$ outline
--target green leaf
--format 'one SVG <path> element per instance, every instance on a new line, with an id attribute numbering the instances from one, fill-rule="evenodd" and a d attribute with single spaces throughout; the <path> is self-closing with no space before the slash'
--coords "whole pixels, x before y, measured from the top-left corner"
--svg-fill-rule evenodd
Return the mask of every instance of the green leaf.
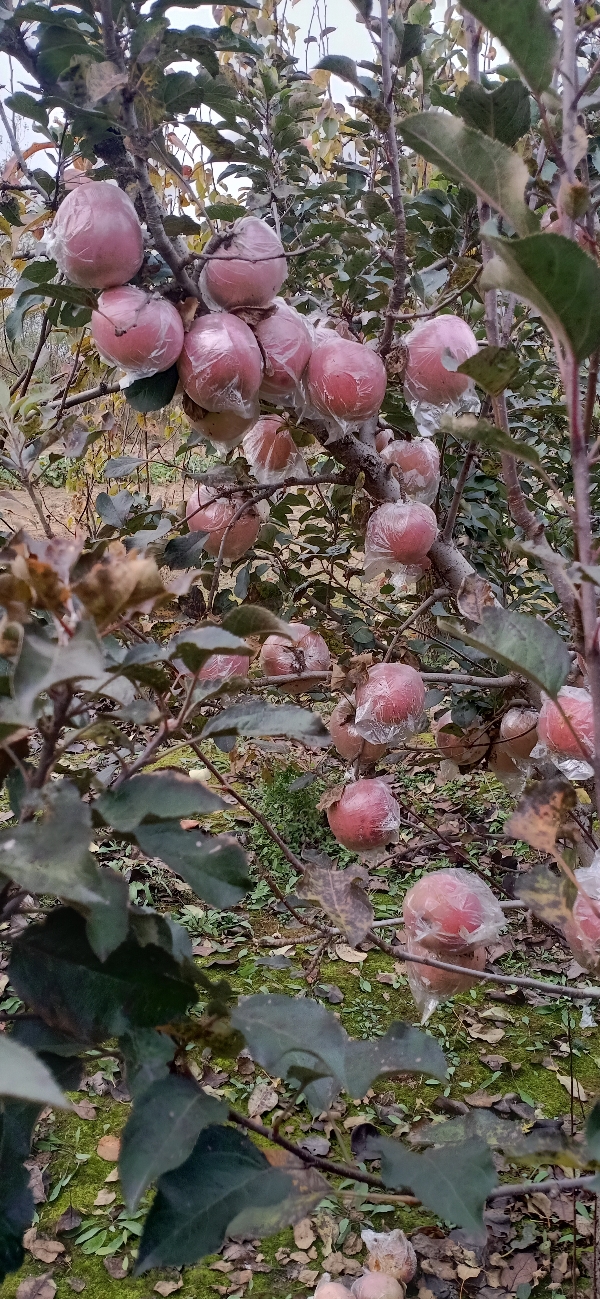
<path id="1" fill-rule="evenodd" d="M 208 216 L 213 220 L 220 220 L 226 222 L 233 222 L 245 214 L 245 210 L 241 205 L 231 202 L 218 202 L 213 204 L 207 205 L 206 210 Z"/>
<path id="2" fill-rule="evenodd" d="M 22 226 L 22 223 L 19 208 L 15 198 L 10 198 L 5 202 L 0 203 L 0 213 L 11 226 Z"/>
<path id="3" fill-rule="evenodd" d="M 49 1026 L 93 1042 L 120 1035 L 133 1027 L 155 1027 L 185 1015 L 197 997 L 193 982 L 168 953 L 152 944 L 141 946 L 130 937 L 103 963 L 96 957 L 87 939 L 84 919 L 72 909 L 58 907 L 42 922 L 31 925 L 14 941 L 10 966 L 10 981 L 16 992 L 36 1014 L 40 1014 Z"/>
<path id="4" fill-rule="evenodd" d="M 67 1058 L 76 1056 L 87 1049 L 87 1044 L 76 1040 L 71 1036 L 58 1030 L 50 1028 L 43 1020 L 34 1016 L 23 1016 L 17 1020 L 13 1026 L 11 1037 L 22 1045 L 43 1056 L 49 1055 Z"/>
<path id="5" fill-rule="evenodd" d="M 527 133 L 531 125 L 530 96 L 525 86 L 520 81 L 506 81 L 492 91 L 487 91 L 479 83 L 469 82 L 464 86 L 457 99 L 457 104 L 460 115 L 467 124 L 481 131 L 486 135 L 499 140 L 508 147 L 513 147 L 521 137 Z"/>
<path id="6" fill-rule="evenodd" d="M 197 895 L 212 906 L 221 908 L 236 905 L 254 885 L 249 873 L 245 852 L 233 837 L 206 835 L 199 829 L 184 831 L 176 821 L 139 825 L 135 832 L 137 841 L 143 852 L 150 857 L 158 857 L 180 875 L 192 888 Z"/>
<path id="7" fill-rule="evenodd" d="M 222 625 L 226 630 L 235 635 L 244 637 L 250 635 L 268 635 L 275 634 L 292 639 L 288 623 L 280 619 L 269 610 L 263 607 L 243 604 L 233 609 L 224 617 Z"/>
<path id="8" fill-rule="evenodd" d="M 561 235 L 541 233 L 519 240 L 509 240 L 490 236 L 489 242 L 496 254 L 483 269 L 481 280 L 482 289 L 499 288 L 525 300 L 540 313 L 552 335 L 580 362 L 600 346 L 600 268 L 594 259 L 581 249 L 577 243 Z"/>
<path id="9" fill-rule="evenodd" d="M 24 92 L 17 92 L 5 100 L 5 107 L 15 114 L 23 117 L 30 118 L 45 128 L 48 126 L 48 114 L 47 110 L 42 102 L 33 98 L 31 95 Z"/>
<path id="10" fill-rule="evenodd" d="M 177 366 L 173 365 L 168 369 L 146 378 L 137 380 L 122 390 L 122 394 L 134 410 L 141 413 L 151 412 L 168 406 L 175 394 L 179 378 Z"/>
<path id="11" fill-rule="evenodd" d="M 25 721 L 34 720 L 40 696 L 52 687 L 65 681 L 80 682 L 81 688 L 92 693 L 96 692 L 110 694 L 114 687 L 105 667 L 103 650 L 94 625 L 91 621 L 81 621 L 67 645 L 63 645 L 37 632 L 26 629 L 23 638 L 22 647 L 13 678 L 13 693 L 15 701 Z"/>
<path id="12" fill-rule="evenodd" d="M 189 118 L 187 124 L 203 145 L 211 150 L 211 160 L 227 162 L 231 161 L 236 157 L 237 151 L 236 144 L 223 135 L 215 126 L 207 122 L 193 121 Z"/>
<path id="13" fill-rule="evenodd" d="M 538 228 L 538 222 L 524 201 L 524 190 L 529 174 L 523 160 L 499 141 L 493 140 L 446 113 L 423 112 L 411 115 L 398 124 L 398 130 L 406 145 L 438 167 L 444 175 L 468 187 L 510 222 L 519 234 L 526 235 Z"/>
<path id="14" fill-rule="evenodd" d="M 191 672 L 198 672 L 207 660 L 215 653 L 232 654 L 248 654 L 249 650 L 244 641 L 223 628 L 210 624 L 202 624 L 195 629 L 190 628 L 176 636 L 169 644 L 169 658 L 180 658 Z"/>
<path id="15" fill-rule="evenodd" d="M 488 1110 L 472 1110 L 468 1113 L 441 1123 L 432 1123 L 425 1125 L 414 1132 L 414 1140 L 409 1136 L 410 1143 L 420 1146 L 440 1146 L 459 1144 L 474 1137 L 482 1138 L 492 1149 L 500 1149 L 513 1161 L 535 1164 L 543 1161 L 537 1157 L 556 1157 L 552 1162 L 579 1167 L 582 1159 L 580 1147 L 572 1146 L 564 1132 L 554 1127 L 539 1126 L 532 1129 L 528 1122 L 508 1121 Z"/>
<path id="16" fill-rule="evenodd" d="M 318 1003 L 307 998 L 299 1000 L 280 995 L 255 994 L 246 998 L 231 1012 L 231 1023 L 244 1035 L 253 1058 L 272 1076 L 295 1079 L 301 1083 L 306 1071 L 328 1081 L 325 1086 L 311 1082 L 303 1088 L 311 1108 L 326 1109 L 342 1088 L 353 1097 L 363 1096 L 375 1078 L 383 1074 L 401 1072 L 425 1072 L 444 1080 L 447 1070 L 444 1055 L 433 1038 L 398 1021 L 392 1023 L 384 1037 L 368 1041 L 352 1040 L 332 1013 Z"/>
<path id="17" fill-rule="evenodd" d="M 519 360 L 515 352 L 510 348 L 487 346 L 480 349 L 476 354 L 460 364 L 457 368 L 457 372 L 468 375 L 488 394 L 495 396 L 510 386 L 519 371 L 520 365 Z"/>
<path id="18" fill-rule="evenodd" d="M 508 52 L 524 79 L 534 92 L 541 93 L 550 86 L 558 51 L 558 43 L 550 15 L 539 0 L 469 0 L 464 7 L 498 39 Z"/>
<path id="19" fill-rule="evenodd" d="M 391 1138 L 378 1136 L 368 1138 L 360 1152 L 368 1159 L 381 1158 L 381 1176 L 385 1185 L 391 1189 L 410 1188 L 423 1204 L 447 1222 L 456 1224 L 464 1229 L 476 1240 L 486 1239 L 483 1212 L 487 1196 L 497 1184 L 497 1176 L 488 1144 L 477 1137 L 463 1143 L 416 1154 Z"/>
<path id="20" fill-rule="evenodd" d="M 69 1103 L 56 1084 L 52 1075 L 44 1063 L 29 1048 L 14 1041 L 8 1034 L 4 1033 L 0 1036 L 0 1097 L 12 1097 L 27 1101 L 56 1106 L 65 1109 L 70 1108 Z"/>
<path id="21" fill-rule="evenodd" d="M 108 790 L 93 805 L 113 828 L 123 831 L 133 831 L 148 816 L 169 819 L 208 813 L 225 809 L 226 805 L 221 798 L 198 781 L 190 779 L 185 773 L 172 769 L 137 775 L 126 781 L 116 791 Z"/>
<path id="22" fill-rule="evenodd" d="M 131 1114 L 123 1131 L 119 1161 L 120 1178 L 126 1204 L 130 1211 L 135 1211 L 146 1189 L 163 1174 L 178 1167 L 190 1156 L 201 1131 L 211 1124 L 216 1125 L 227 1122 L 229 1107 L 205 1092 L 190 1077 L 170 1076 L 152 1084 L 135 1103 Z"/>
<path id="23" fill-rule="evenodd" d="M 349 57 L 341 55 L 326 55 L 316 64 L 316 69 L 327 71 L 343 80 L 347 81 L 354 85 L 359 89 L 364 92 L 364 87 L 361 81 L 355 61 Z"/>
<path id="24" fill-rule="evenodd" d="M 404 24 L 400 53 L 395 61 L 397 62 L 398 66 L 403 66 L 411 59 L 417 57 L 421 54 L 423 48 L 425 36 L 425 31 L 420 23 L 409 23 Z"/>
<path id="25" fill-rule="evenodd" d="M 567 679 L 571 668 L 570 657 L 565 643 L 547 624 L 533 617 L 517 613 L 510 609 L 490 608 L 484 610 L 476 633 L 468 633 L 451 618 L 438 618 L 440 629 L 506 665 L 512 671 L 522 674 L 554 698 Z"/>
<path id="26" fill-rule="evenodd" d="M 324 743 L 330 743 L 330 736 L 321 719 L 317 714 L 293 705 L 271 705 L 254 698 L 231 706 L 223 710 L 206 724 L 202 733 L 204 737 L 231 734 L 249 737 L 270 736 L 278 735 L 299 740 L 308 739 L 312 742 L 319 739 Z"/>
<path id="27" fill-rule="evenodd" d="M 134 1101 L 139 1098 L 146 1089 L 154 1083 L 170 1076 L 168 1067 L 175 1053 L 175 1043 L 167 1034 L 151 1029 L 139 1029 L 133 1028 L 119 1038 L 119 1047 L 123 1056 L 125 1067 L 125 1077 L 128 1089 Z"/>
<path id="28" fill-rule="evenodd" d="M 145 1223 L 136 1266 L 136 1276 L 156 1267 L 193 1265 L 201 1258 L 218 1250 L 230 1224 L 243 1209 L 276 1204 L 287 1196 L 290 1189 L 290 1180 L 287 1174 L 270 1166 L 264 1154 L 244 1136 L 232 1129 L 219 1126 L 208 1128 L 201 1132 L 193 1152 L 184 1164 L 160 1178 L 157 1194 Z"/>
<path id="29" fill-rule="evenodd" d="M 469 442 L 475 441 L 489 450 L 501 454 L 506 453 L 537 468 L 542 464 L 536 450 L 525 442 L 519 442 L 497 426 L 485 420 L 480 420 L 472 416 L 461 416 L 457 417 L 443 416 L 440 422 L 441 430 Z"/>
<path id="30" fill-rule="evenodd" d="M 120 479 L 128 477 L 136 470 L 146 462 L 142 457 L 130 456 L 121 456 L 109 460 L 104 467 L 103 477 L 109 480 Z"/>
<path id="31" fill-rule="evenodd" d="M 181 215 L 168 215 L 164 217 L 163 222 L 164 229 L 168 236 L 172 238 L 181 235 L 193 235 L 202 233 L 202 227 L 189 216 L 185 214 Z"/>
<path id="32" fill-rule="evenodd" d="M 191 532 L 180 536 L 174 537 L 167 542 L 162 557 L 162 563 L 174 570 L 179 570 L 191 568 L 202 568 L 204 561 L 204 546 L 208 533 Z"/>

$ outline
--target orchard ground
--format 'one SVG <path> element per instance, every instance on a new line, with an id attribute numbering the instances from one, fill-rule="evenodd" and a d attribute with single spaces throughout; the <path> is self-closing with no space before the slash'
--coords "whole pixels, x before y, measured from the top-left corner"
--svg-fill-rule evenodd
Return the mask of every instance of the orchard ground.
<path id="1" fill-rule="evenodd" d="M 70 1096 L 80 1113 L 46 1112 L 38 1126 L 32 1154 L 38 1191 L 39 1236 L 64 1246 L 51 1263 L 27 1255 L 23 1268 L 5 1281 L 1 1296 L 12 1299 L 23 1280 L 50 1276 L 60 1299 L 72 1293 L 142 1295 L 180 1291 L 183 1299 L 221 1295 L 309 1296 L 323 1270 L 352 1282 L 367 1254 L 360 1238 L 361 1227 L 387 1230 L 399 1226 L 437 1257 L 418 1256 L 420 1267 L 408 1293 L 445 1299 L 478 1294 L 488 1299 L 514 1293 L 523 1299 L 537 1281 L 536 1295 L 572 1293 L 573 1202 L 576 1198 L 577 1292 L 594 1293 L 590 1275 L 594 1236 L 593 1195 L 547 1197 L 542 1194 L 492 1204 L 496 1248 L 484 1273 L 460 1231 L 447 1242 L 451 1227 L 417 1205 L 398 1205 L 350 1186 L 338 1202 L 331 1196 L 313 1216 L 308 1234 L 295 1239 L 291 1228 L 267 1240 L 224 1250 L 190 1270 L 163 1269 L 134 1280 L 129 1274 L 140 1215 L 126 1213 L 116 1177 L 116 1145 L 101 1139 L 120 1133 L 130 1109 L 115 1057 L 89 1051 L 86 1086 Z M 521 1118 L 565 1116 L 565 1130 L 580 1131 L 591 1102 L 600 1091 L 600 1030 L 581 1003 L 545 999 L 536 993 L 498 996 L 493 984 L 484 984 L 441 1005 L 427 1026 L 445 1050 L 451 1069 L 450 1085 L 408 1075 L 379 1081 L 359 1104 L 337 1102 L 338 1118 L 332 1126 L 312 1120 L 304 1104 L 284 1118 L 282 1131 L 294 1140 L 318 1140 L 313 1150 L 343 1160 L 356 1121 L 387 1118 L 385 1130 L 409 1137 L 422 1122 L 441 1117 L 447 1101 L 488 1108 L 506 1101 Z M 336 1012 L 352 1037 L 375 1038 L 393 1020 L 418 1021 L 403 966 L 373 947 L 359 962 L 349 946 L 332 944 L 315 968 L 320 938 L 310 927 L 311 907 L 304 929 L 275 902 L 260 882 L 245 902 L 227 913 L 199 906 L 188 887 L 159 863 L 143 861 L 137 849 L 125 856 L 106 840 L 96 845 L 103 861 L 128 874 L 132 899 L 170 912 L 191 931 L 197 961 L 211 978 L 227 978 L 238 996 L 260 991 L 315 996 Z M 489 772 L 475 771 L 446 786 L 438 783 L 439 757 L 421 738 L 414 755 L 394 769 L 394 791 L 408 810 L 403 816 L 399 845 L 374 873 L 373 900 L 377 920 L 399 915 L 406 890 L 422 872 L 468 861 L 501 893 L 503 880 L 530 851 L 502 836 L 512 800 Z M 316 806 L 325 782 L 309 773 L 337 760 L 313 758 L 289 743 L 239 745 L 232 757 L 235 787 L 258 805 L 296 853 L 307 847 L 335 851 L 342 866 L 356 859 L 338 848 Z M 490 955 L 496 971 L 526 974 L 553 982 L 578 979 L 571 955 L 557 935 L 513 910 L 504 935 Z M 191 1072 L 234 1106 L 269 1124 L 290 1098 L 284 1087 L 246 1059 L 207 1058 L 190 1049 Z M 287 889 L 291 869 L 260 827 L 232 803 L 231 810 L 212 818 L 211 829 L 235 831 Z M 74 1230 L 56 1234 L 56 1223 L 70 1209 L 82 1220 Z M 528 1172 L 536 1179 L 573 1172 L 544 1164 Z M 199 765 L 195 754 L 183 748 L 177 760 L 186 771 Z M 514 1182 L 523 1171 L 498 1159 L 503 1179 Z M 228 759 L 212 746 L 206 753 L 223 772 L 230 770 Z M 3 989 L 1 1008 L 16 1008 L 9 985 Z M 472 1270 L 466 1280 L 455 1267 Z M 73 767 L 85 759 L 73 753 Z"/>

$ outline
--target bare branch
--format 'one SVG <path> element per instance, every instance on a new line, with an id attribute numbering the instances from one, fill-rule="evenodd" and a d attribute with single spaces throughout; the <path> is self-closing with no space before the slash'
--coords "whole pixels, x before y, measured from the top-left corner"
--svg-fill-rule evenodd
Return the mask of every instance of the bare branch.
<path id="1" fill-rule="evenodd" d="M 380 6 L 381 22 L 381 49 L 383 102 L 390 119 L 385 135 L 386 156 L 390 174 L 392 193 L 392 206 L 395 222 L 394 277 L 386 312 L 383 331 L 378 350 L 383 359 L 389 353 L 392 343 L 397 313 L 406 295 L 406 221 L 401 189 L 398 142 L 396 132 L 394 99 L 390 60 L 388 0 L 381 0 Z"/>

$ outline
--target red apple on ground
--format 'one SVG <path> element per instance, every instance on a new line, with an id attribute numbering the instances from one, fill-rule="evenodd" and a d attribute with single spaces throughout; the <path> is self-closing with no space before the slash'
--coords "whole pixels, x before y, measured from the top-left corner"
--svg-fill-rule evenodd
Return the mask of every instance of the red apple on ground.
<path id="1" fill-rule="evenodd" d="M 404 1299 L 405 1290 L 398 1280 L 379 1271 L 375 1272 L 367 1271 L 352 1284 L 351 1293 L 355 1299 Z"/>

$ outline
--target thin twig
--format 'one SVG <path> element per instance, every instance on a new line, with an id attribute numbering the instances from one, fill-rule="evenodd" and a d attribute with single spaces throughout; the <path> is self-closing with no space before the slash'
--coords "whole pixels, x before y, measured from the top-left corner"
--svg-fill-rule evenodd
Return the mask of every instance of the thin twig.
<path id="1" fill-rule="evenodd" d="M 452 501 L 449 508 L 441 535 L 442 541 L 449 543 L 452 538 L 465 486 L 474 460 L 477 453 L 477 444 L 473 441 L 469 445 L 458 476 Z"/>
<path id="2" fill-rule="evenodd" d="M 428 610 L 433 604 L 449 595 L 450 593 L 447 587 L 442 587 L 433 591 L 409 616 L 402 624 L 394 636 L 384 657 L 384 662 L 389 662 L 396 645 L 403 633 L 415 622 L 417 618 Z"/>
<path id="3" fill-rule="evenodd" d="M 398 311 L 406 296 L 406 220 L 401 188 L 398 142 L 396 133 L 395 112 L 390 56 L 388 0 L 380 0 L 382 89 L 383 103 L 389 115 L 389 124 L 385 132 L 385 148 L 390 175 L 392 195 L 391 200 L 395 223 L 394 278 L 384 319 L 384 327 L 378 349 L 381 356 L 385 359 L 391 348 Z"/>
<path id="4" fill-rule="evenodd" d="M 42 186 L 30 170 L 24 158 L 23 154 L 13 130 L 11 126 L 3 104 L 2 99 L 0 99 L 0 118 L 8 137 L 13 152 L 19 164 L 20 169 L 31 185 L 43 199 L 45 206 L 48 206 L 48 195 Z"/>

